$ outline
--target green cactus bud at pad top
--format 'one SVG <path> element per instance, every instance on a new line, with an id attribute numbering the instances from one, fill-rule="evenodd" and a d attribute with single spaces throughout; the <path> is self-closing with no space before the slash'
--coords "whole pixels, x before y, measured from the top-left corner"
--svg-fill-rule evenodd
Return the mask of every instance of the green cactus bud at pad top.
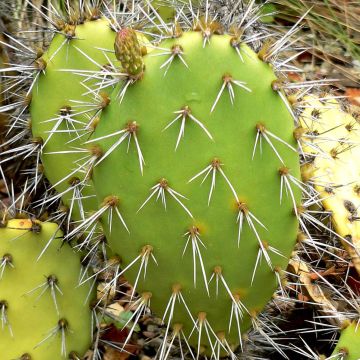
<path id="1" fill-rule="evenodd" d="M 144 57 L 144 73 L 142 79 L 129 79 L 126 84 L 119 84 L 112 94 L 111 105 L 104 110 L 99 125 L 90 141 L 102 147 L 103 154 L 94 170 L 93 179 L 103 216 L 110 247 L 121 256 L 126 277 L 135 284 L 140 296 L 137 309 L 150 303 L 154 312 L 173 325 L 174 334 L 183 333 L 200 353 L 205 346 L 207 353 L 212 353 L 217 345 L 222 352 L 230 344 L 240 344 L 239 335 L 258 321 L 256 315 L 271 297 L 277 285 L 280 269 L 286 267 L 288 258 L 294 245 L 298 229 L 297 213 L 300 200 L 299 183 L 299 160 L 293 135 L 293 120 L 281 95 L 275 85 L 276 78 L 270 65 L 261 61 L 249 47 L 237 44 L 235 39 L 227 35 L 212 35 L 207 38 L 202 32 L 185 32 L 177 38 L 164 40 L 152 53 Z"/>
<path id="2" fill-rule="evenodd" d="M 91 337 L 91 312 L 88 301 L 88 297 L 90 289 L 89 285 L 78 286 L 80 267 L 80 259 L 70 248 L 67 244 L 62 244 L 61 237 L 57 224 L 34 222 L 30 220 L 10 220 L 5 228 L 0 228 L 0 310 L 2 326 L 0 330 L 0 357 L 4 360 L 19 359 L 27 354 L 31 360 L 67 359 L 72 350 L 83 355 L 90 345 Z M 40 252 L 50 242 L 46 254 L 37 261 Z"/>

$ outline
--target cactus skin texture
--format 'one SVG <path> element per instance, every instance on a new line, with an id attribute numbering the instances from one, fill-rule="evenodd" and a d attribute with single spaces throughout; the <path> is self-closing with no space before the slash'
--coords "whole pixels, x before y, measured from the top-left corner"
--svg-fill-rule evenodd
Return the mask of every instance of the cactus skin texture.
<path id="1" fill-rule="evenodd" d="M 137 304 L 148 304 L 151 297 L 151 308 L 168 323 L 174 325 L 174 336 L 182 331 L 188 336 L 196 324 L 199 333 L 194 332 L 188 341 L 199 351 L 213 352 L 211 348 L 221 343 L 221 351 L 229 344 L 240 344 L 237 322 L 243 332 L 257 321 L 256 315 L 270 298 L 277 285 L 276 272 L 285 267 L 296 238 L 298 222 L 293 209 L 300 201 L 300 190 L 294 185 L 290 185 L 293 198 L 284 191 L 281 205 L 279 200 L 281 179 L 298 178 L 300 171 L 298 153 L 286 145 L 297 146 L 293 137 L 293 121 L 278 93 L 273 88 L 275 76 L 269 64 L 262 62 L 252 50 L 243 44 L 240 49 L 245 59 L 242 63 L 229 35 L 212 35 L 206 46 L 202 32 L 184 32 L 180 37 L 163 41 L 159 49 L 144 57 L 145 70 L 142 78 L 129 85 L 121 102 L 122 83 L 112 93 L 111 105 L 105 109 L 91 141 L 100 145 L 104 155 L 94 170 L 93 179 L 98 198 L 102 200 L 103 222 L 108 221 L 107 211 L 112 213 L 112 224 L 105 226 L 110 247 L 122 257 L 126 277 L 135 284 L 141 294 Z M 239 217 L 243 217 L 240 242 L 238 237 Z M 113 145 L 126 133 L 128 137 L 114 149 Z M 254 160 L 252 155 L 257 136 L 258 140 Z M 173 56 L 168 69 L 163 64 Z M 233 314 L 230 333 L 228 333 L 230 315 Z M 233 105 L 228 97 L 234 91 Z M 178 134 L 184 123 L 184 136 Z M 271 145 L 275 147 L 283 163 L 279 159 Z M 260 137 L 262 141 L 262 155 L 259 148 Z M 144 279 L 144 263 L 148 270 Z M 130 137 L 130 146 L 127 152 L 127 142 Z M 268 255 L 270 264 L 264 259 Z M 200 184 L 208 172 L 206 180 Z M 256 219 L 268 229 L 263 228 Z"/>
<path id="2" fill-rule="evenodd" d="M 360 360 L 360 331 L 356 323 L 357 322 L 350 322 L 342 331 L 336 347 L 330 359 L 349 360 Z"/>
<path id="3" fill-rule="evenodd" d="M 73 351 L 82 355 L 90 346 L 91 312 L 86 300 L 89 290 L 88 286 L 77 287 L 80 268 L 80 263 L 79 259 L 66 244 L 62 244 L 57 224 L 34 222 L 30 220 L 16 220 L 9 220 L 6 227 L 0 229 L 0 261 L 1 267 L 0 276 L 0 301 L 2 326 L 0 330 L 0 352 L 2 360 L 20 359 L 23 354 L 25 359 L 43 360 L 54 359 L 68 359 L 69 354 Z M 41 250 L 54 235 L 56 237 L 51 243 L 45 256 L 36 261 Z M 29 355 L 28 359 L 25 354 Z"/>
<path id="4" fill-rule="evenodd" d="M 168 5 L 169 6 L 167 6 L 163 4 L 165 3 L 160 0 L 154 0 L 156 1 L 152 1 L 151 5 L 155 8 L 157 12 L 161 17 L 163 19 L 166 21 L 173 19 L 175 14 L 175 11 L 173 7 Z"/>
<path id="5" fill-rule="evenodd" d="M 100 71 L 102 66 L 116 60 L 112 53 L 105 52 L 100 49 L 107 49 L 112 50 L 116 33 L 111 29 L 107 20 L 99 19 L 75 26 L 65 25 L 64 30 L 54 37 L 48 50 L 43 56 L 37 60 L 39 65 L 44 67 L 43 73 L 40 73 L 32 92 L 32 100 L 30 109 L 32 121 L 32 134 L 35 139 L 41 139 L 44 144 L 42 158 L 46 176 L 58 192 L 63 194 L 62 199 L 65 204 L 73 209 L 71 216 L 75 219 L 83 219 L 83 211 L 90 211 L 97 207 L 91 182 L 87 182 L 87 186 L 83 185 L 86 169 L 76 171 L 76 165 L 83 164 L 84 153 L 78 154 L 73 150 L 78 148 L 87 138 L 96 125 L 101 110 L 108 105 L 108 97 L 106 89 L 95 91 L 96 96 L 91 94 L 85 95 L 98 82 L 91 78 L 91 71 Z M 79 191 L 84 198 L 80 210 L 77 201 L 73 201 L 73 197 L 79 197 Z M 96 156 L 96 148 L 92 155 Z M 67 129 L 74 131 L 63 132 Z"/>
<path id="6" fill-rule="evenodd" d="M 307 97 L 308 106 L 300 118 L 301 124 L 306 131 L 303 137 L 303 149 L 314 157 L 313 161 L 303 166 L 302 173 L 305 181 L 312 180 L 319 194 L 323 208 L 331 213 L 331 218 L 334 229 L 339 235 L 343 245 L 349 254 L 358 273 L 360 274 L 360 260 L 359 256 L 360 246 L 360 226 L 358 210 L 360 206 L 360 165 L 358 160 L 360 156 L 360 149 L 358 145 L 360 141 L 360 126 L 353 116 L 343 111 L 336 99 L 328 100 L 324 103 L 315 98 Z"/>

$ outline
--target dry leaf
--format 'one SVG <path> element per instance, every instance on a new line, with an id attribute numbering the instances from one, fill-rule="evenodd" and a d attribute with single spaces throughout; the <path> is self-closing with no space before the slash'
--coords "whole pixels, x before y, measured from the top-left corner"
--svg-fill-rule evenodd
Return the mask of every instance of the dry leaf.
<path id="1" fill-rule="evenodd" d="M 348 98 L 349 102 L 354 105 L 360 106 L 360 89 L 358 88 L 347 88 L 345 92 L 345 94 Z"/>

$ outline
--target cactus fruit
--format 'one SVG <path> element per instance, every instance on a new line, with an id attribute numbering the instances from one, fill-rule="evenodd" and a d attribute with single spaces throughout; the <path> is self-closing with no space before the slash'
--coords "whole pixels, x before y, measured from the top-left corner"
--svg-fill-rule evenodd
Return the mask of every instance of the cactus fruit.
<path id="1" fill-rule="evenodd" d="M 28 359 L 41 360 L 70 358 L 68 355 L 77 353 L 83 355 L 90 345 L 91 333 L 91 312 L 88 304 L 89 286 L 78 287 L 78 279 L 81 265 L 78 256 L 74 254 L 67 244 L 62 244 L 61 234 L 56 223 L 43 223 L 26 219 L 8 220 L 6 227 L 0 229 L 0 316 L 1 320 L 0 337 L 0 349 L 1 359 L 7 360 L 14 359 Z M 36 262 L 40 251 L 52 238 L 46 255 Z"/>
<path id="2" fill-rule="evenodd" d="M 242 332 L 256 322 L 256 315 L 270 298 L 277 285 L 277 274 L 286 266 L 298 229 L 297 208 L 300 204 L 299 159 L 293 134 L 293 118 L 289 112 L 272 67 L 261 59 L 234 34 L 218 34 L 218 24 L 198 23 L 198 31 L 185 31 L 160 43 L 151 54 L 142 57 L 132 31 L 125 28 L 118 33 L 114 47 L 122 50 L 119 59 L 129 75 L 127 82 L 119 84 L 112 94 L 110 104 L 103 112 L 99 123 L 89 143 L 98 145 L 104 153 L 94 167 L 93 180 L 101 205 L 97 215 L 103 215 L 108 241 L 111 248 L 121 255 L 126 276 L 136 285 L 140 295 L 137 314 L 151 301 L 152 309 L 174 327 L 174 337 L 184 332 L 199 353 L 205 347 L 208 354 L 215 354 L 218 350 L 231 352 L 230 345 L 242 343 Z M 162 357 L 166 352 L 166 344 L 162 350 Z"/>
<path id="3" fill-rule="evenodd" d="M 312 182 L 319 195 L 322 205 L 326 211 L 330 213 L 334 231 L 338 234 L 343 245 L 349 254 L 358 273 L 360 274 L 360 226 L 358 210 L 360 206 L 360 164 L 353 159 L 360 159 L 360 150 L 359 146 L 360 140 L 360 125 L 352 115 L 343 111 L 336 99 L 322 101 L 314 97 L 308 97 L 304 100 L 307 105 L 300 118 L 300 125 L 306 130 L 302 136 L 303 142 L 302 148 L 310 160 L 303 165 L 303 176 L 305 181 Z"/>

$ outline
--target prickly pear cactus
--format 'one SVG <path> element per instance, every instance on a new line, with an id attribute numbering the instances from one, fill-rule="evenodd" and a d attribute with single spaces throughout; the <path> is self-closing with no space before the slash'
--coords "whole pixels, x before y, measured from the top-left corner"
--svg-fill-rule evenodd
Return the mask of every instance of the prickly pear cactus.
<path id="1" fill-rule="evenodd" d="M 0 353 L 2 359 L 32 359 L 36 360 L 61 359 L 68 359 L 70 355 L 76 353 L 83 355 L 90 345 L 91 329 L 91 313 L 88 302 L 89 286 L 77 287 L 80 268 L 79 259 L 66 244 L 62 244 L 61 237 L 57 224 L 35 222 L 30 220 L 22 219 L 20 220 L 9 220 L 5 228 L 0 228 L 0 317 L 1 321 L 0 336 Z M 37 261 L 38 254 L 50 242 L 46 256 Z"/>
<path id="2" fill-rule="evenodd" d="M 259 25 L 255 1 L 240 3 L 230 9 L 231 1 L 199 1 L 188 3 L 172 1 L 139 2 L 130 4 L 115 2 L 119 12 L 130 10 L 134 29 L 121 25 L 114 46 L 115 34 L 109 25 L 117 22 L 112 14 L 118 12 L 111 6 L 103 8 L 105 14 L 111 14 L 112 21 L 97 19 L 100 11 L 95 11 L 90 22 L 70 11 L 69 1 L 61 7 L 71 21 L 55 22 L 57 33 L 45 55 L 40 52 L 31 66 L 23 65 L 14 68 L 27 79 L 34 74 L 25 104 L 31 104 L 32 132 L 31 145 L 21 139 L 19 148 L 6 150 L 4 157 L 23 149 L 37 150 L 37 167 L 40 155 L 51 186 L 36 204 L 51 212 L 52 203 L 61 198 L 67 206 L 68 220 L 66 239 L 77 237 L 81 245 L 90 243 L 80 235 L 98 235 L 98 221 L 104 225 L 110 249 L 118 254 L 83 282 L 111 272 L 114 278 L 103 284 L 99 306 L 125 277 L 134 284 L 129 307 L 134 313 L 125 326 L 130 329 L 124 347 L 136 329 L 136 324 L 149 305 L 165 322 L 165 339 L 158 353 L 159 359 L 167 358 L 173 343 L 181 339 L 194 358 L 203 353 L 215 359 L 226 353 L 233 358 L 236 346 L 242 343 L 245 332 L 252 326 L 271 343 L 270 328 L 259 314 L 279 283 L 284 284 L 284 270 L 300 229 L 311 239 L 309 224 L 341 238 L 359 270 L 357 247 L 358 234 L 356 202 L 358 172 L 350 179 L 354 187 L 343 192 L 345 178 L 329 176 L 352 171 L 342 166 L 343 153 L 352 153 L 356 139 L 341 133 L 328 139 L 327 134 L 339 128 L 350 133 L 359 125 L 349 120 L 346 126 L 321 117 L 329 114 L 324 109 L 313 113 L 308 105 L 300 127 L 293 107 L 298 88 L 301 97 L 318 83 L 293 85 L 280 75 L 292 69 L 287 59 L 281 60 L 281 52 L 293 43 L 289 40 L 296 26 L 283 36 L 273 37 Z M 66 354 L 63 338 L 72 339 L 73 320 L 66 316 L 67 322 L 57 320 L 32 348 L 37 351 L 57 341 L 58 356 Z M 53 309 L 61 309 L 55 281 L 48 275 L 41 285 L 50 291 Z M 2 308 L 4 329 L 15 329 L 11 317 L 11 304 L 6 298 Z M 154 41 L 145 52 L 137 32 L 152 33 Z M 21 127 L 22 109 L 11 115 L 12 128 Z M 3 278 L 14 269 L 5 256 L 2 264 Z M 332 215 L 334 229 L 325 221 L 320 202 Z M 92 265 L 99 249 L 91 243 L 87 257 Z M 299 151 L 303 165 L 303 182 L 300 181 Z M 28 290 L 27 298 L 43 288 L 34 286 L 35 291 Z M 17 133 L 7 144 L 18 143 Z M 81 8 L 85 2 L 73 2 Z M 36 265 L 48 259 L 45 255 Z M 272 343 L 280 353 L 282 348 Z M 170 23 L 174 14 L 177 22 Z M 57 213 L 52 215 L 61 222 Z M 212 15 L 223 23 L 211 19 Z"/>
<path id="3" fill-rule="evenodd" d="M 293 135 L 294 122 L 272 67 L 240 40 L 238 34 L 220 34 L 220 26 L 214 23 L 197 23 L 196 31 L 178 31 L 173 38 L 162 41 L 151 54 L 142 58 L 133 30 L 126 28 L 117 33 L 115 49 L 128 77 L 126 82 L 118 85 L 111 97 L 111 103 L 102 113 L 101 120 L 89 142 L 100 147 L 103 153 L 94 168 L 93 179 L 100 204 L 97 216 L 103 215 L 110 247 L 121 255 L 123 272 L 135 285 L 140 294 L 133 318 L 137 318 L 148 304 L 168 325 L 166 332 L 173 339 L 184 336 L 198 353 L 232 352 L 232 346 L 241 343 L 243 333 L 251 325 L 260 326 L 256 315 L 270 298 L 276 286 L 281 270 L 285 268 L 298 231 L 297 208 L 300 203 L 299 160 Z M 165 357 L 167 346 L 164 342 L 160 355 Z"/>
<path id="4" fill-rule="evenodd" d="M 97 207 L 91 182 L 87 182 L 89 165 L 96 154 L 95 147 L 91 151 L 79 154 L 76 150 L 89 136 L 97 125 L 101 111 L 109 104 L 109 85 L 99 77 L 93 77 L 96 72 L 106 73 L 115 60 L 112 50 L 115 36 L 115 32 L 111 29 L 109 21 L 105 19 L 98 19 L 75 25 L 63 24 L 62 29 L 53 39 L 47 52 L 35 61 L 36 75 L 31 95 L 31 113 L 33 141 L 40 145 L 42 154 L 41 158 L 44 166 L 46 176 L 61 196 L 63 201 L 70 209 L 72 218 L 77 219 L 84 219 L 84 211 L 89 211 Z"/>
<path id="5" fill-rule="evenodd" d="M 360 138 L 359 134 L 360 126 L 356 119 L 350 114 L 343 111 L 336 99 L 324 100 L 314 97 L 309 97 L 305 100 L 307 109 L 301 114 L 300 123 L 304 132 L 302 136 L 302 148 L 310 160 L 303 165 L 303 180 L 313 183 L 316 190 L 318 191 L 322 206 L 331 214 L 331 220 L 334 229 L 334 233 L 338 234 L 343 245 L 349 254 L 356 269 L 360 274 L 360 226 L 358 210 L 360 206 L 360 164 L 355 160 L 360 158 L 360 151 L 359 146 Z"/>

